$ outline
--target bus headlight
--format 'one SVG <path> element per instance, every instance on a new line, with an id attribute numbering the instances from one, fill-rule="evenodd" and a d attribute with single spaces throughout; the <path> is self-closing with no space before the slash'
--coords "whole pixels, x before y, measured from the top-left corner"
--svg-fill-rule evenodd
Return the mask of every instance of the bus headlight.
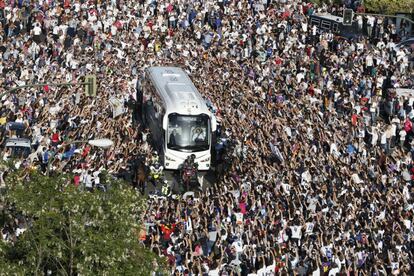
<path id="1" fill-rule="evenodd" d="M 207 158 L 200 161 L 201 162 L 206 162 L 210 161 L 210 157 Z"/>
<path id="2" fill-rule="evenodd" d="M 171 158 L 166 155 L 165 158 L 165 159 L 169 161 L 173 161 L 174 163 L 175 160 Z"/>

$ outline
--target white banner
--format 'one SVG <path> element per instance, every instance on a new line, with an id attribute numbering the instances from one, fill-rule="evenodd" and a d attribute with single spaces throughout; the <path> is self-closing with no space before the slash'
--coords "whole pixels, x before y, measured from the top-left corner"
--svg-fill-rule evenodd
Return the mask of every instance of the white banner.
<path id="1" fill-rule="evenodd" d="M 284 158 L 282 154 L 276 145 L 274 145 L 270 142 L 269 141 L 269 145 L 272 152 L 281 162 L 284 162 Z"/>
<path id="2" fill-rule="evenodd" d="M 123 100 L 113 97 L 109 99 L 110 104 L 113 115 L 113 118 L 115 118 L 118 116 L 123 114 L 127 112 L 127 110 L 124 106 L 124 104 Z"/>

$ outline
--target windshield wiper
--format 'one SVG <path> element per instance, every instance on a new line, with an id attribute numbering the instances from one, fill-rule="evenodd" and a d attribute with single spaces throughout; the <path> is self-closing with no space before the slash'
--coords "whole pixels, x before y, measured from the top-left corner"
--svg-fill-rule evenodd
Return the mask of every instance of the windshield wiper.
<path id="1" fill-rule="evenodd" d="M 176 150 L 184 150 L 199 151 L 206 150 L 208 149 L 208 145 L 188 145 L 186 146 L 168 146 L 169 149 Z"/>
<path id="2" fill-rule="evenodd" d="M 196 151 L 206 150 L 208 149 L 208 145 L 190 145 L 192 146 L 181 147 L 184 149 L 188 149 Z"/>
<path id="3" fill-rule="evenodd" d="M 182 148 L 183 147 L 177 146 L 168 146 L 169 149 L 178 150 Z"/>

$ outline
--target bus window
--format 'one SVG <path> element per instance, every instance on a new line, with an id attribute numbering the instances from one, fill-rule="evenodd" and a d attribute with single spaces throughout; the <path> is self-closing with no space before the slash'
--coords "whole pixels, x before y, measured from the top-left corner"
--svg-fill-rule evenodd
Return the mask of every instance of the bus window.
<path id="1" fill-rule="evenodd" d="M 317 18 L 312 17 L 311 20 L 311 25 L 316 25 L 318 28 L 320 26 L 320 22 L 321 20 Z"/>
<path id="2" fill-rule="evenodd" d="M 333 23 L 332 31 L 335 33 L 339 32 L 339 27 L 338 23 Z"/>
<path id="3" fill-rule="evenodd" d="M 326 20 L 322 20 L 320 28 L 321 27 L 322 29 L 329 30 L 331 29 L 331 22 Z"/>
<path id="4" fill-rule="evenodd" d="M 168 124 L 167 133 L 168 141 L 167 146 L 169 149 L 188 152 L 204 151 L 209 149 L 210 141 L 210 121 L 209 116 L 205 114 L 193 116 L 189 115 L 180 115 L 176 113 L 168 115 Z"/>

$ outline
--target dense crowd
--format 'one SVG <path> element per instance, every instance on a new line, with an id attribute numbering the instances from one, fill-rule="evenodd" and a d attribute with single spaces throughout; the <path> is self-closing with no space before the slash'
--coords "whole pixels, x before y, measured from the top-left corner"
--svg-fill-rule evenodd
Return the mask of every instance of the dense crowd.
<path id="1" fill-rule="evenodd" d="M 82 82 L 83 75 L 95 73 L 99 84 L 96 98 L 84 94 L 82 86 L 62 87 L 47 86 L 22 90 L 1 99 L 2 140 L 14 137 L 30 137 L 35 152 L 18 165 L 36 168 L 45 172 L 66 171 L 75 173 L 74 184 L 91 188 L 99 183 L 102 170 L 124 176 L 129 162 L 139 154 L 151 155 L 151 148 L 137 121 L 135 106 L 136 83 L 147 66 L 176 64 L 185 68 L 200 91 L 211 105 L 222 127 L 223 138 L 234 143 L 230 153 L 233 161 L 219 181 L 202 193 L 186 193 L 184 197 L 155 197 L 148 199 L 148 207 L 143 216 L 145 226 L 139 240 L 155 252 L 168 258 L 172 274 L 183 275 L 268 275 L 294 272 L 299 275 L 334 275 L 348 273 L 378 275 L 382 274 L 409 275 L 414 273 L 411 261 L 414 257 L 413 202 L 413 96 L 399 93 L 396 88 L 414 86 L 412 50 L 393 48 L 405 31 L 398 33 L 393 22 L 372 17 L 357 19 L 369 34 L 349 41 L 327 32 L 322 33 L 308 23 L 308 14 L 322 11 L 341 13 L 329 7 L 316 7 L 301 1 L 238 1 L 222 0 L 131 1 L 37 1 L 29 6 L 23 1 L 0 1 L 0 17 L 2 93 L 14 86 L 42 82 Z M 116 143 L 111 149 L 103 149 L 69 142 L 107 137 Z M 125 103 L 125 112 L 115 117 L 109 101 L 115 98 Z M 4 148 L 3 159 L 8 161 L 10 153 Z"/>

